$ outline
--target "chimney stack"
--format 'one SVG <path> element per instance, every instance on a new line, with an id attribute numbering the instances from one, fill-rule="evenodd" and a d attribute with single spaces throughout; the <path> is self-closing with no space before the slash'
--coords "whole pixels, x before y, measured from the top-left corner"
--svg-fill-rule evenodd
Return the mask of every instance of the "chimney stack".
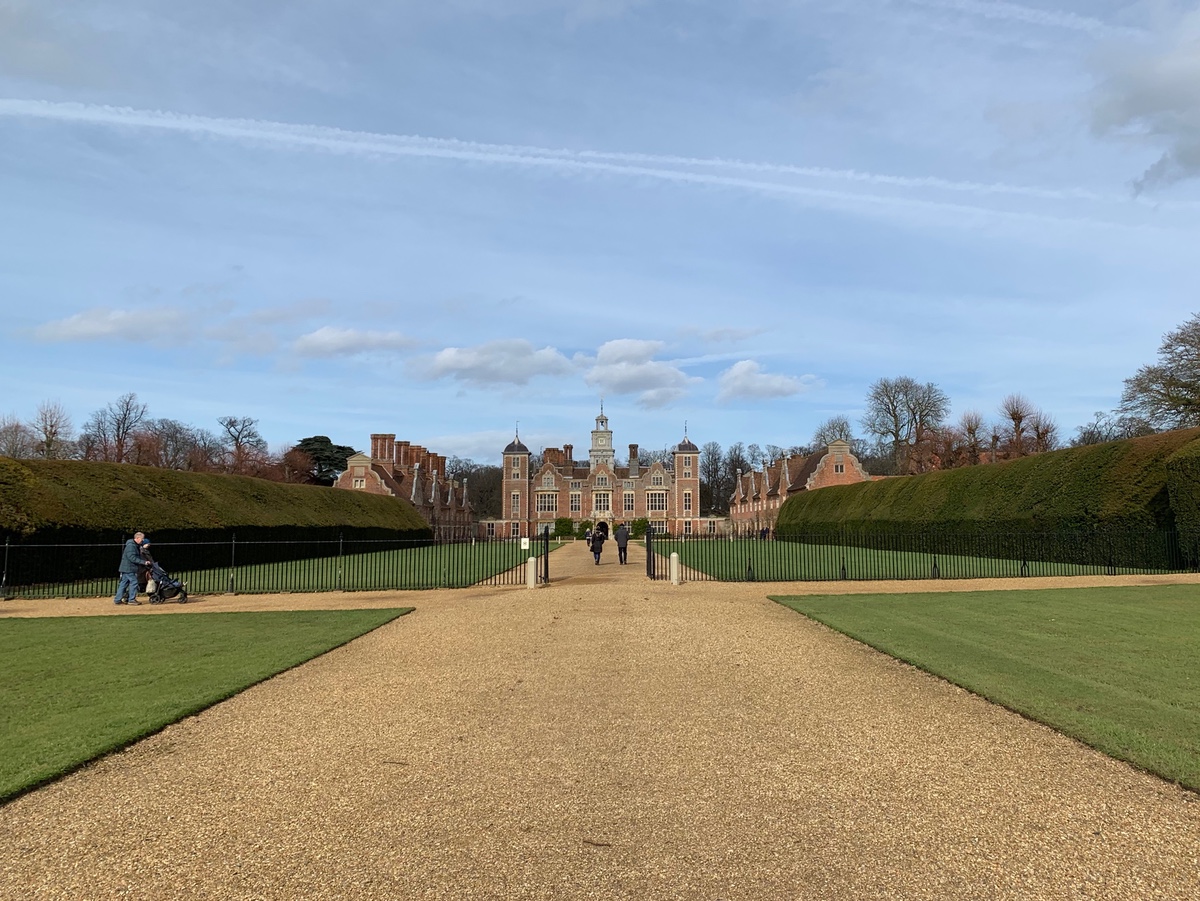
<path id="1" fill-rule="evenodd" d="M 640 470 L 638 456 L 638 444 L 632 443 L 628 445 L 629 451 L 629 470 L 630 478 L 638 478 Z"/>

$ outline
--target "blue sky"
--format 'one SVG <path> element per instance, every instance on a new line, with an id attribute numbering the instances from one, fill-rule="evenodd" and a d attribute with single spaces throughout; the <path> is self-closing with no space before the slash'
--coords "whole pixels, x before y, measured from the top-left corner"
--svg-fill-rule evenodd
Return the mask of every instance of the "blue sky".
<path id="1" fill-rule="evenodd" d="M 80 425 L 92 411 L 132 390 L 158 415 L 214 429 L 219 415 L 253 416 L 275 449 L 314 433 L 364 449 L 371 431 L 392 432 L 438 451 L 492 462 L 519 425 L 529 446 L 585 445 L 602 396 L 618 443 L 663 448 L 688 432 L 695 442 L 801 444 L 831 415 L 858 420 L 871 382 L 902 375 L 937 383 L 952 399 L 952 419 L 971 409 L 992 420 L 1003 397 L 1019 392 L 1056 419 L 1064 435 L 1118 402 L 1123 380 L 1154 359 L 1163 334 L 1196 313 L 1200 186 L 1200 13 L 1194 4 L 1095 1 L 1022 4 L 987 0 L 576 0 L 413 0 L 172 3 L 165 0 L 0 0 L 0 413 L 31 419 L 40 401 L 58 400 Z"/>

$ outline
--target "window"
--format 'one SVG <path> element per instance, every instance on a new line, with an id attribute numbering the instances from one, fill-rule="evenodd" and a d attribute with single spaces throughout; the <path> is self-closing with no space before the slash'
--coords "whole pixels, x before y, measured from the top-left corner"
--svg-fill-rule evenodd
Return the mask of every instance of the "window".
<path id="1" fill-rule="evenodd" d="M 623 509 L 625 513 L 632 513 L 635 508 L 635 494 L 631 491 L 625 491 L 623 498 Z"/>
<path id="2" fill-rule="evenodd" d="M 844 463 L 834 463 L 834 473 L 844 473 Z"/>
<path id="3" fill-rule="evenodd" d="M 690 470 L 684 470 L 683 473 L 683 478 L 691 478 L 692 474 Z"/>
<path id="4" fill-rule="evenodd" d="M 581 493 L 577 492 L 570 492 L 570 513 L 577 513 L 581 512 Z"/>
<path id="5" fill-rule="evenodd" d="M 682 462 L 684 468 L 690 468 L 692 464 L 692 458 L 689 456 L 684 456 Z"/>
<path id="6" fill-rule="evenodd" d="M 519 493 L 513 492 L 510 498 L 510 503 L 511 517 L 515 518 L 521 516 L 521 497 Z"/>
<path id="7" fill-rule="evenodd" d="M 517 522 L 512 522 L 510 529 L 510 536 L 515 538 L 520 536 L 520 524 Z"/>
<path id="8" fill-rule="evenodd" d="M 684 512 L 689 513 L 692 511 L 692 491 L 685 491 L 683 494 L 683 508 Z"/>
<path id="9" fill-rule="evenodd" d="M 656 487 L 663 486 L 664 482 L 663 475 L 661 474 L 654 474 L 651 479 L 651 484 Z"/>
<path id="10" fill-rule="evenodd" d="M 662 535 L 667 535 L 668 533 L 667 524 L 665 520 L 653 520 L 650 524 L 653 529 L 655 534 Z"/>
<path id="11" fill-rule="evenodd" d="M 556 513 L 558 509 L 558 497 L 557 493 L 538 493 L 536 498 L 537 506 L 538 513 Z"/>
<path id="12" fill-rule="evenodd" d="M 365 488 L 366 480 L 363 478 L 357 478 L 353 480 L 353 488 L 357 489 L 361 489 Z"/>
<path id="13" fill-rule="evenodd" d="M 647 491 L 647 511 L 654 512 L 663 512 L 667 510 L 667 493 L 664 491 Z"/>
<path id="14" fill-rule="evenodd" d="M 692 524 L 691 520 L 685 520 L 683 524 L 683 531 L 684 535 L 692 535 Z"/>
<path id="15" fill-rule="evenodd" d="M 555 488 L 555 475 L 547 473 L 549 474 L 544 475 L 542 479 L 542 486 L 546 488 Z"/>
<path id="16" fill-rule="evenodd" d="M 573 489 L 582 489 L 582 481 L 572 481 L 569 486 Z"/>
<path id="17" fill-rule="evenodd" d="M 716 521 L 710 519 L 707 524 L 707 530 L 709 534 L 716 534 Z"/>
<path id="18" fill-rule="evenodd" d="M 626 480 L 623 484 L 624 489 L 633 489 L 635 486 L 633 480 Z"/>
<path id="19" fill-rule="evenodd" d="M 611 494 L 607 492 L 598 492 L 593 494 L 593 510 L 597 512 L 609 512 L 611 508 Z"/>
<path id="20" fill-rule="evenodd" d="M 487 537 L 491 538 L 495 538 L 496 528 L 496 522 L 487 522 L 486 525 L 486 533 Z"/>
<path id="21" fill-rule="evenodd" d="M 596 479 L 596 487 L 609 487 L 609 480 L 607 476 L 603 475 L 599 475 Z"/>

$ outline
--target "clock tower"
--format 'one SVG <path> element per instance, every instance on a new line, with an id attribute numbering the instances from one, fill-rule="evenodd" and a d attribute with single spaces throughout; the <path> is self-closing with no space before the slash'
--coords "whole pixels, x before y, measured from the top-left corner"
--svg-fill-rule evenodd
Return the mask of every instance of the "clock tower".
<path id="1" fill-rule="evenodd" d="M 589 453 L 589 463 L 592 470 L 596 469 L 599 465 L 604 464 L 610 468 L 614 467 L 614 454 L 612 440 L 612 433 L 608 426 L 608 420 L 602 409 L 596 420 L 596 426 L 592 433 L 591 447 Z"/>

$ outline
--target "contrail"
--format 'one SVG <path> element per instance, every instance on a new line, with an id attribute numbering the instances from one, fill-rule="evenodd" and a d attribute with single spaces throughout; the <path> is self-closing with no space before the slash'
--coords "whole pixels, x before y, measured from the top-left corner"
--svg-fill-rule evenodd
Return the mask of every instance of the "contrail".
<path id="1" fill-rule="evenodd" d="M 799 167 L 728 160 L 499 145 L 345 130 L 322 126 L 292 124 L 260 120 L 213 118 L 169 112 L 89 104 L 0 98 L 0 116 L 45 119 L 116 127 L 151 129 L 258 144 L 268 144 L 358 155 L 429 158 L 647 178 L 662 181 L 731 188 L 806 199 L 824 206 L 845 209 L 871 207 L 915 208 L 974 217 L 981 216 L 1068 223 L 1109 224 L 1089 219 L 1051 216 L 919 198 L 829 189 L 695 170 L 721 168 L 777 175 L 797 175 L 912 188 L 940 188 L 978 194 L 1014 193 L 1053 199 L 1106 199 L 1086 192 L 1054 192 L 1031 188 L 884 175 L 844 170 Z"/>

